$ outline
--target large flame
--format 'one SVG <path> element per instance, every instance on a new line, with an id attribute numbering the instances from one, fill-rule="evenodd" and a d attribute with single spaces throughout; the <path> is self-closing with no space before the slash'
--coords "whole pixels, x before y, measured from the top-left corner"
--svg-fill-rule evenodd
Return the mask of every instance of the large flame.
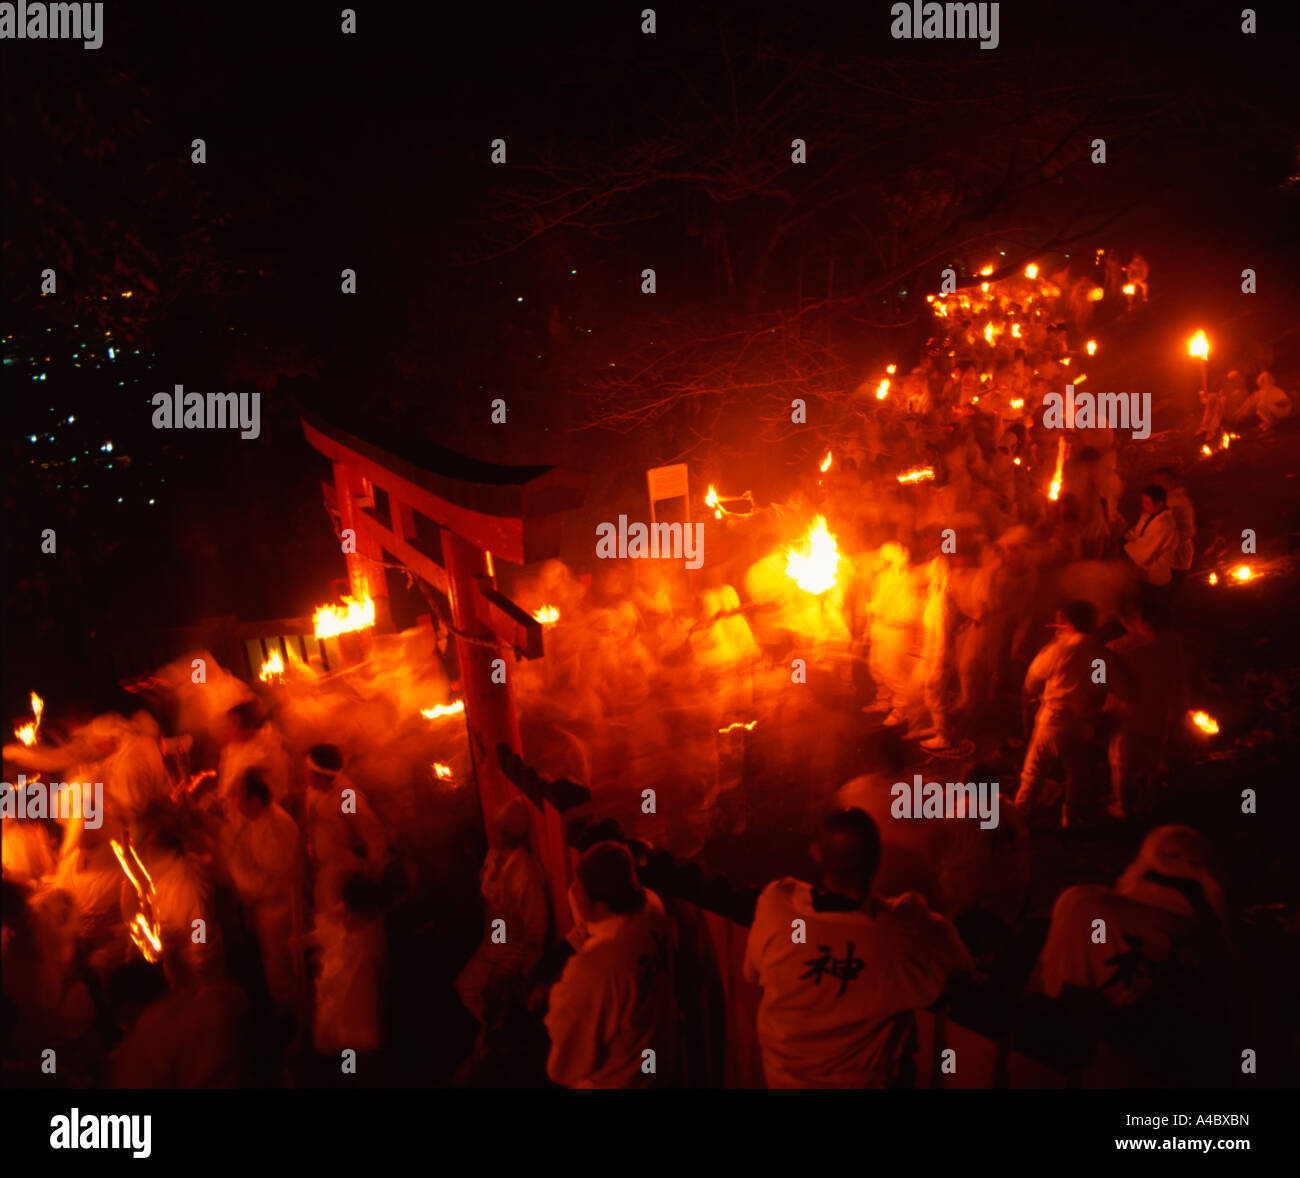
<path id="1" fill-rule="evenodd" d="M 162 953 L 161 928 L 156 915 L 154 904 L 156 894 L 152 880 L 142 861 L 132 845 L 128 834 L 125 847 L 116 840 L 111 840 L 111 845 L 121 867 L 136 892 L 140 910 L 128 927 L 132 939 L 147 962 L 157 962 Z"/>
<path id="2" fill-rule="evenodd" d="M 1233 570 L 1232 575 L 1237 581 L 1242 582 L 1250 580 L 1252 576 L 1252 571 L 1249 565 L 1240 565 Z"/>
<path id="3" fill-rule="evenodd" d="M 1199 330 L 1188 340 L 1188 351 L 1190 356 L 1204 360 L 1208 358 L 1209 348 L 1209 342 L 1203 330 Z"/>
<path id="4" fill-rule="evenodd" d="M 1026 265 L 1025 276 L 1032 281 L 1038 277 L 1039 269 L 1037 265 L 1033 263 Z"/>
<path id="5" fill-rule="evenodd" d="M 1190 721 L 1202 732 L 1208 735 L 1216 735 L 1220 730 L 1218 722 L 1204 711 L 1189 712 Z"/>
<path id="6" fill-rule="evenodd" d="M 321 639 L 367 628 L 375 625 L 375 603 L 368 594 L 363 594 L 360 601 L 349 596 L 344 597 L 345 605 L 323 605 L 315 611 L 313 617 L 315 638 Z"/>
<path id="7" fill-rule="evenodd" d="M 560 615 L 556 607 L 549 605 L 543 605 L 533 613 L 534 619 L 544 625 L 548 625 L 556 623 L 559 619 Z"/>
<path id="8" fill-rule="evenodd" d="M 24 745 L 30 747 L 35 744 L 39 731 L 44 708 L 44 701 L 34 690 L 30 695 L 30 704 L 34 720 L 15 728 L 15 735 Z"/>
<path id="9" fill-rule="evenodd" d="M 876 398 L 879 400 L 884 400 L 888 394 L 890 386 L 890 380 L 887 378 L 881 380 L 876 392 Z"/>
<path id="10" fill-rule="evenodd" d="M 439 762 L 432 762 L 432 769 L 437 779 L 443 781 L 450 781 L 453 777 L 453 770 L 449 765 Z"/>
<path id="11" fill-rule="evenodd" d="M 840 558 L 835 537 L 829 533 L 825 518 L 818 515 L 807 535 L 801 549 L 790 548 L 787 552 L 786 573 L 804 590 L 816 596 L 824 593 L 836 584 L 836 572 Z"/>

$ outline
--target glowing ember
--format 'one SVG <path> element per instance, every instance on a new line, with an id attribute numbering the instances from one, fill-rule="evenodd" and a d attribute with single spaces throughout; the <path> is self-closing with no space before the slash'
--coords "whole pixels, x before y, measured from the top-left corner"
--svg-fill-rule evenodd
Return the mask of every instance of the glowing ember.
<path id="1" fill-rule="evenodd" d="M 921 468 L 915 468 L 897 476 L 897 481 L 901 484 L 914 484 L 923 481 L 934 479 L 934 469 L 928 466 Z"/>
<path id="2" fill-rule="evenodd" d="M 1031 263 L 1026 266 L 1024 273 L 1026 277 L 1032 280 L 1037 278 L 1040 270 L 1036 264 Z"/>
<path id="3" fill-rule="evenodd" d="M 1132 297 L 1136 292 L 1136 288 L 1135 284 L 1125 284 L 1122 288 L 1122 292 L 1127 296 Z"/>
<path id="4" fill-rule="evenodd" d="M 548 605 L 544 605 L 533 613 L 533 618 L 544 625 L 553 624 L 559 620 L 559 611 L 554 606 Z"/>
<path id="5" fill-rule="evenodd" d="M 1234 579 L 1240 582 L 1244 582 L 1250 580 L 1252 576 L 1252 571 L 1250 567 L 1245 565 L 1240 565 L 1231 572 Z"/>
<path id="6" fill-rule="evenodd" d="M 1013 458 L 1013 463 L 1019 467 L 1022 463 L 1022 459 L 1018 456 Z"/>
<path id="7" fill-rule="evenodd" d="M 894 375 L 896 372 L 896 364 L 891 364 L 887 366 L 886 371 L 889 375 Z"/>
<path id="8" fill-rule="evenodd" d="M 1100 287 L 1093 287 L 1089 292 L 1088 297 L 1090 301 L 1101 301 L 1104 297 L 1104 290 Z"/>
<path id="9" fill-rule="evenodd" d="M 1024 401 L 1022 398 L 1011 399 L 1010 406 L 1013 410 L 1019 410 L 1023 409 Z"/>
<path id="10" fill-rule="evenodd" d="M 1207 443 L 1201 447 L 1201 452 L 1203 456 L 1210 456 L 1213 452 Z"/>
<path id="11" fill-rule="evenodd" d="M 1065 454 L 1065 441 L 1062 436 L 1058 441 L 1058 453 L 1055 471 L 1049 490 L 1048 496 L 1050 500 L 1054 502 L 1058 500 L 1062 489 L 1063 473 Z"/>
<path id="12" fill-rule="evenodd" d="M 788 549 L 786 572 L 803 590 L 815 595 L 821 595 L 836 584 L 836 572 L 840 558 L 835 537 L 829 533 L 825 518 L 818 515 L 809 531 L 802 549 Z"/>
<path id="13" fill-rule="evenodd" d="M 1190 356 L 1204 360 L 1208 358 L 1209 347 L 1208 340 L 1203 330 L 1198 330 L 1196 334 L 1188 340 L 1188 352 Z"/>
<path id="14" fill-rule="evenodd" d="M 1189 712 L 1189 718 L 1194 726 L 1207 735 L 1216 735 L 1220 730 L 1218 722 L 1204 711 Z"/>
<path id="15" fill-rule="evenodd" d="M 980 276 L 988 276 L 992 275 L 994 268 L 991 263 L 980 270 Z"/>
<path id="16" fill-rule="evenodd" d="M 821 473 L 826 473 L 831 467 L 833 455 L 829 450 L 827 454 L 820 466 Z"/>
<path id="17" fill-rule="evenodd" d="M 1096 340 L 1088 340 L 1085 346 L 1086 351 L 1088 355 L 1095 355 L 1098 347 Z"/>
<path id="18" fill-rule="evenodd" d="M 1209 575 L 1209 584 L 1213 585 L 1217 585 L 1218 581 L 1217 573 L 1213 572 Z"/>
<path id="19" fill-rule="evenodd" d="M 345 606 L 323 605 L 315 611 L 313 617 L 315 638 L 322 639 L 367 628 L 375 625 L 375 603 L 368 595 L 363 595 L 360 601 L 348 596 L 344 597 Z"/>
<path id="20" fill-rule="evenodd" d="M 434 719 L 463 712 L 465 708 L 464 700 L 459 700 L 447 705 L 437 705 L 429 709 L 421 709 L 421 715 L 428 719 Z"/>
<path id="21" fill-rule="evenodd" d="M 450 766 L 439 762 L 433 762 L 432 767 L 433 771 L 438 780 L 447 781 L 451 780 L 454 775 Z"/>
<path id="22" fill-rule="evenodd" d="M 280 653 L 277 649 L 263 662 L 259 675 L 260 680 L 266 682 L 276 682 L 283 676 L 285 668 Z"/>
<path id="23" fill-rule="evenodd" d="M 717 730 L 719 734 L 724 734 L 737 729 L 742 729 L 746 731 L 752 731 L 757 724 L 757 720 L 746 723 L 740 722 L 735 722 L 723 728 Z"/>
<path id="24" fill-rule="evenodd" d="M 123 871 L 135 890 L 140 910 L 128 927 L 132 939 L 146 961 L 157 962 L 161 955 L 161 928 L 154 909 L 155 889 L 151 878 L 142 861 L 132 845 L 127 834 L 125 847 L 116 840 L 111 840 L 111 846 Z"/>
<path id="25" fill-rule="evenodd" d="M 888 395 L 890 385 L 890 381 L 886 378 L 881 380 L 876 392 L 876 398 L 883 401 Z"/>

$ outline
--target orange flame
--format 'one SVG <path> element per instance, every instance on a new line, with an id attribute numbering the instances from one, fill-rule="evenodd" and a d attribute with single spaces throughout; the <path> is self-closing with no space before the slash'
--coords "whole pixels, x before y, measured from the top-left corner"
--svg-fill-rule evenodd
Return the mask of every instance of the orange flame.
<path id="1" fill-rule="evenodd" d="M 450 766 L 440 762 L 432 762 L 432 768 L 438 780 L 449 781 L 453 776 L 453 772 Z"/>
<path id="2" fill-rule="evenodd" d="M 1135 284 L 1125 284 L 1122 288 L 1122 292 L 1127 296 L 1133 296 L 1136 292 L 1136 288 Z"/>
<path id="3" fill-rule="evenodd" d="M 820 595 L 836 585 L 836 572 L 840 558 L 835 537 L 829 533 L 825 517 L 818 516 L 809 530 L 801 549 L 790 548 L 787 552 L 786 573 L 804 590 L 814 595 Z"/>
<path id="4" fill-rule="evenodd" d="M 1037 265 L 1033 263 L 1026 265 L 1025 274 L 1026 277 L 1032 280 L 1037 278 L 1039 273 L 1039 269 Z"/>
<path id="5" fill-rule="evenodd" d="M 1242 565 L 1233 570 L 1232 575 L 1237 581 L 1242 582 L 1250 580 L 1253 574 L 1250 566 Z"/>
<path id="6" fill-rule="evenodd" d="M 260 680 L 268 683 L 277 681 L 283 676 L 285 669 L 279 650 L 273 650 L 270 656 L 263 662 L 259 675 Z"/>
<path id="7" fill-rule="evenodd" d="M 345 605 L 323 605 L 315 610 L 313 617 L 315 638 L 322 639 L 367 628 L 375 625 L 375 603 L 368 594 L 363 594 L 360 600 L 344 595 Z"/>
<path id="8" fill-rule="evenodd" d="M 933 467 L 928 467 L 915 468 L 897 476 L 897 481 L 901 484 L 913 484 L 932 479 L 936 476 Z"/>
<path id="9" fill-rule="evenodd" d="M 1208 359 L 1209 347 L 1209 342 L 1203 330 L 1198 330 L 1194 336 L 1188 340 L 1188 352 L 1190 356 L 1204 360 Z"/>
<path id="10" fill-rule="evenodd" d="M 719 734 L 724 734 L 732 731 L 736 729 L 742 729 L 746 731 L 752 731 L 757 724 L 757 720 L 746 723 L 742 722 L 735 722 L 723 728 L 717 730 Z"/>
<path id="11" fill-rule="evenodd" d="M 1193 725 L 1207 735 L 1216 735 L 1220 730 L 1218 722 L 1204 711 L 1189 712 L 1189 718 Z"/>
<path id="12" fill-rule="evenodd" d="M 1023 398 L 1015 398 L 1010 401 L 1010 407 L 1014 410 L 1018 410 L 1023 409 L 1024 403 Z"/>
<path id="13" fill-rule="evenodd" d="M 1058 453 L 1054 476 L 1051 483 L 1048 496 L 1050 500 L 1054 502 L 1058 500 L 1062 489 L 1064 460 L 1065 456 L 1065 440 L 1062 436 L 1058 441 Z"/>
<path id="14" fill-rule="evenodd" d="M 1088 297 L 1090 301 L 1101 301 L 1104 297 L 1104 289 L 1100 287 L 1093 287 L 1089 292 Z"/>
<path id="15" fill-rule="evenodd" d="M 1085 346 L 1088 355 L 1095 355 L 1098 347 L 1097 340 L 1088 340 Z"/>
<path id="16" fill-rule="evenodd" d="M 1218 577 L 1216 572 L 1211 572 L 1209 576 L 1209 584 L 1213 585 L 1217 585 L 1218 581 Z"/>
<path id="17" fill-rule="evenodd" d="M 896 373 L 897 365 L 892 363 L 887 366 L 886 371 L 889 375 L 893 375 Z"/>
<path id="18" fill-rule="evenodd" d="M 533 613 L 533 618 L 544 625 L 553 624 L 559 620 L 560 614 L 556 607 L 549 605 L 544 605 Z"/>
<path id="19" fill-rule="evenodd" d="M 437 705 L 429 709 L 421 709 L 421 715 L 428 719 L 434 719 L 464 712 L 465 708 L 465 700 L 457 700 L 447 705 Z"/>
<path id="20" fill-rule="evenodd" d="M 123 871 L 135 890 L 140 910 L 128 927 L 132 940 L 148 962 L 157 962 L 162 954 L 161 928 L 155 913 L 154 902 L 156 894 L 152 879 L 131 842 L 128 833 L 125 847 L 116 840 L 111 840 L 111 846 Z M 132 861 L 139 874 L 131 868 Z M 126 858 L 129 853 L 131 862 Z"/>
<path id="21" fill-rule="evenodd" d="M 832 463 L 833 455 L 831 451 L 828 451 L 827 455 L 820 465 L 820 471 L 825 474 L 830 468 Z"/>
<path id="22" fill-rule="evenodd" d="M 884 400 L 888 394 L 890 386 L 890 382 L 887 378 L 881 380 L 876 392 L 876 398 L 879 400 Z"/>
<path id="23" fill-rule="evenodd" d="M 35 744 L 39 731 L 44 708 L 44 701 L 34 690 L 30 695 L 30 704 L 34 720 L 14 729 L 15 735 L 25 746 L 30 747 Z"/>

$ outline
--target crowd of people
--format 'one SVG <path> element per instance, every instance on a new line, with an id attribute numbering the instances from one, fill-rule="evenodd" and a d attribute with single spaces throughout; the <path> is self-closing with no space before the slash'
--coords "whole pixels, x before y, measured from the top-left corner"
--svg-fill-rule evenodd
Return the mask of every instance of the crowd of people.
<path id="1" fill-rule="evenodd" d="M 1043 422 L 1042 404 L 1095 354 L 1094 320 L 1103 302 L 1146 298 L 1148 265 L 1100 258 L 1103 279 L 1026 271 L 930 300 L 940 330 L 906 378 L 871 380 L 854 396 L 856 428 L 836 438 L 819 479 L 787 503 L 745 512 L 717 509 L 724 539 L 702 591 L 662 568 L 602 570 L 592 586 L 556 562 L 524 586 L 529 606 L 555 606 L 545 658 L 515 675 L 526 752 L 536 768 L 590 785 L 597 803 L 678 777 L 703 782 L 704 809 L 718 812 L 725 767 L 717 735 L 738 729 L 804 756 L 819 704 L 791 704 L 792 662 L 812 662 L 853 687 L 855 724 L 892 739 L 876 763 L 860 764 L 813 840 L 820 879 L 781 878 L 762 889 L 748 938 L 743 976 L 762 990 L 755 1030 L 771 1087 L 882 1087 L 910 1082 L 913 1014 L 980 969 L 953 921 L 975 901 L 996 907 L 1015 843 L 1036 827 L 1079 830 L 1128 821 L 1140 832 L 1164 795 L 1186 728 L 1193 677 L 1178 631 L 1180 592 L 1198 557 L 1194 503 L 1172 466 L 1143 474 L 1133 517 L 1120 514 L 1134 453 L 1118 430 L 1099 428 L 1067 441 Z M 384 1074 L 387 912 L 410 884 L 413 857 L 352 775 L 362 743 L 385 744 L 376 721 L 329 741 L 285 729 L 315 684 L 271 712 L 247 689 L 166 734 L 152 714 L 97 716 L 58 742 L 6 748 L 6 763 L 48 780 L 104 783 L 103 822 L 43 814 L 4 818 L 4 992 L 11 1068 L 33 1067 L 44 1051 L 66 1052 L 85 1084 L 194 1087 Z M 549 1080 L 565 1087 L 634 1087 L 670 1083 L 677 1074 L 683 1002 L 672 901 L 640 883 L 635 855 L 622 841 L 598 841 L 578 858 L 565 921 L 553 912 L 525 801 L 494 815 L 480 877 L 484 938 L 459 971 L 454 991 L 479 1030 L 460 1082 L 544 1025 Z M 1115 886 L 1071 886 L 1058 897 L 1028 990 L 1091 1011 L 1160 1011 L 1175 1029 L 1225 998 L 1229 943 L 1223 885 L 1207 838 L 1186 826 L 1155 827 Z M 1002 823 L 972 857 L 958 847 L 966 831 L 918 856 L 931 886 L 898 891 L 900 851 L 919 836 L 881 803 L 911 757 L 968 766 L 1012 749 L 1016 760 L 984 773 L 1002 793 Z M 1255 414 L 1266 431 L 1287 417 L 1291 402 L 1265 371 L 1252 398 L 1237 372 L 1206 403 L 1202 438 Z M 808 591 L 789 570 L 794 538 L 817 515 L 834 535 L 829 587 Z M 780 721 L 782 706 L 803 707 L 803 744 Z"/>

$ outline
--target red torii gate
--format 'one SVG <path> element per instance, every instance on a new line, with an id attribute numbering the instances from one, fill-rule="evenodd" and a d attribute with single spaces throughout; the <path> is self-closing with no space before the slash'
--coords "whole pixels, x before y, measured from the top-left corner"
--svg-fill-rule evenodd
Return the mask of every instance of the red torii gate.
<path id="1" fill-rule="evenodd" d="M 523 564 L 558 556 L 562 512 L 582 505 L 588 476 L 552 466 L 506 467 L 474 460 L 435 445 L 392 436 L 383 437 L 386 448 L 346 432 L 316 416 L 303 413 L 302 423 L 307 442 L 333 462 L 334 482 L 322 484 L 328 506 L 337 511 L 342 529 L 353 529 L 356 549 L 346 555 L 352 597 L 368 594 L 375 602 L 377 627 L 392 629 L 383 559 L 385 551 L 450 601 L 470 743 L 484 821 L 490 833 L 493 814 L 519 793 L 502 767 L 503 748 L 515 757 L 523 756 L 509 676 L 508 649 L 530 659 L 543 656 L 543 626 L 496 590 L 493 558 Z M 548 802 L 533 808 L 534 842 L 547 868 L 557 926 L 567 926 L 568 854 L 560 815 Z M 388 520 L 377 514 L 376 491 L 387 498 Z M 506 659 L 506 676 L 492 674 L 497 659 Z M 421 529 L 420 516 L 434 526 Z"/>

